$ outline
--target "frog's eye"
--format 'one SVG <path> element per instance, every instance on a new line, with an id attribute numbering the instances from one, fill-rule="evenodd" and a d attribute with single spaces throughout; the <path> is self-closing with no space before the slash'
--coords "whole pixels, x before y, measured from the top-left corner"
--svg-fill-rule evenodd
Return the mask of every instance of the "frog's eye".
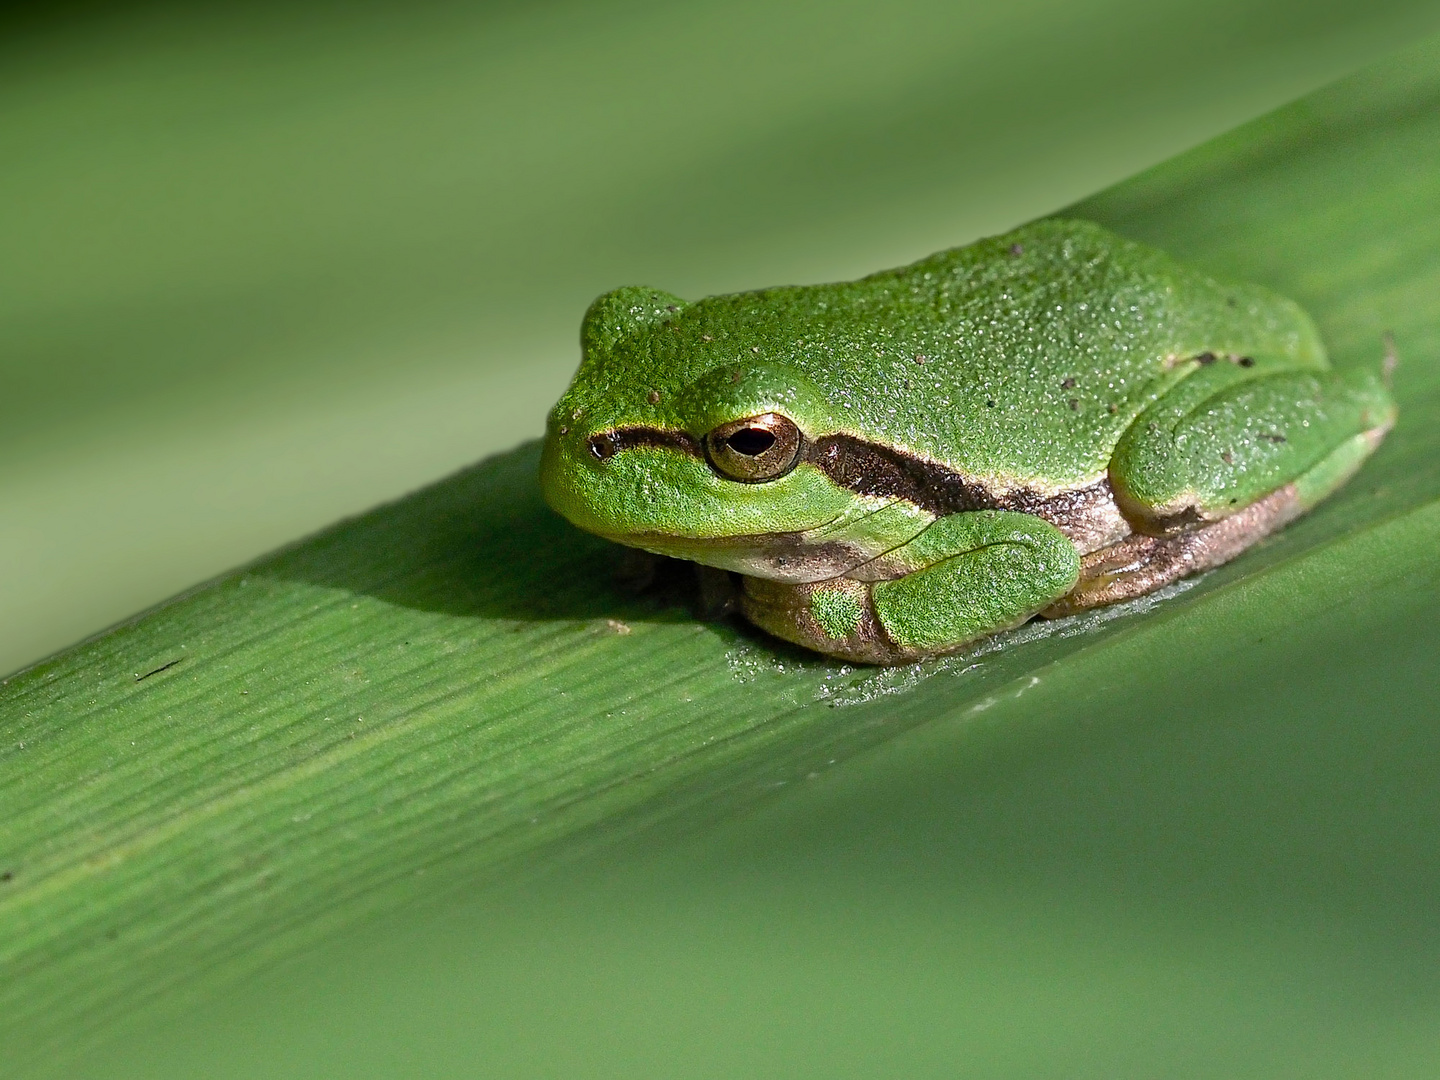
<path id="1" fill-rule="evenodd" d="M 708 460 L 717 472 L 729 479 L 750 483 L 774 480 L 788 473 L 798 460 L 803 440 L 799 429 L 789 418 L 777 413 L 765 413 L 760 415 L 719 425 L 706 436 L 705 447 Z"/>

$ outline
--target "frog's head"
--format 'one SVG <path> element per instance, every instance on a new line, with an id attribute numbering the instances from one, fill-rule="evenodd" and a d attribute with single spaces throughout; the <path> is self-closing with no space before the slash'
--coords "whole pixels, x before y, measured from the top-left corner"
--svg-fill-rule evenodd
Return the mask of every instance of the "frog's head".
<path id="1" fill-rule="evenodd" d="M 805 460 L 805 449 L 818 435 L 833 431 L 830 405 L 808 377 L 785 359 L 782 338 L 760 326 L 737 326 L 722 306 L 705 300 L 694 305 L 654 289 L 629 287 L 603 295 L 589 308 L 582 326 L 582 362 L 572 384 L 550 415 L 541 466 L 541 484 L 548 503 L 574 524 L 609 539 L 718 566 L 741 568 L 744 552 L 780 535 L 820 528 L 852 507 L 855 497 Z"/>

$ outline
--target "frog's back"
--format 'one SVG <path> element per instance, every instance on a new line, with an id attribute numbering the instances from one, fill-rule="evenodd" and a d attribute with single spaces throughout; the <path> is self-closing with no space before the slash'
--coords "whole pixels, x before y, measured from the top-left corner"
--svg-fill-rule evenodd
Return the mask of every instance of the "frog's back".
<path id="1" fill-rule="evenodd" d="M 1118 437 L 1144 407 L 1194 369 L 1193 357 L 1209 354 L 1231 361 L 1289 367 L 1325 367 L 1324 350 L 1313 324 L 1298 306 L 1257 286 L 1226 284 L 1181 266 L 1162 253 L 1082 221 L 1048 220 L 850 283 L 764 291 L 765 304 L 747 310 L 772 322 L 765 336 L 778 356 L 804 370 L 835 406 L 837 425 L 861 437 L 878 431 L 889 443 L 1001 488 L 1021 485 L 1059 490 L 1091 483 L 1103 474 Z M 701 302 L 744 309 L 740 297 Z"/>

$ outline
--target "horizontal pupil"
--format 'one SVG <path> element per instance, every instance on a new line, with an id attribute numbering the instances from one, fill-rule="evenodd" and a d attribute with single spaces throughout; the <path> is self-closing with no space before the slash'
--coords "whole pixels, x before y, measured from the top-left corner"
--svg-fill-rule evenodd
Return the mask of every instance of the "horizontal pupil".
<path id="1" fill-rule="evenodd" d="M 760 455 L 775 445 L 777 437 L 771 432 L 761 428 L 752 427 L 742 429 L 729 436 L 726 440 L 727 445 L 737 453 L 752 457 Z"/>

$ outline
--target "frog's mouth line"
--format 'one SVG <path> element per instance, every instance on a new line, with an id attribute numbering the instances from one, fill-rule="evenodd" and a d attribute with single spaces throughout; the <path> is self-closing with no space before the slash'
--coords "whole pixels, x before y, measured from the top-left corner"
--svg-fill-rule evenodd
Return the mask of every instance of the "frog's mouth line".
<path id="1" fill-rule="evenodd" d="M 659 533 L 637 533 L 609 539 L 667 556 L 691 560 L 747 575 L 796 584 L 831 579 L 853 573 L 857 568 L 877 563 L 879 556 L 855 543 L 843 541 L 815 541 L 805 532 L 780 533 L 682 539 Z M 880 572 L 876 579 L 893 575 Z"/>
<path id="2" fill-rule="evenodd" d="M 1083 486 L 1051 493 L 1024 487 L 996 491 L 981 480 L 966 475 L 949 466 L 839 432 L 814 439 L 801 435 L 800 460 L 820 469 L 836 484 L 862 496 L 902 500 L 938 517 L 975 510 L 1005 510 L 1033 514 L 1051 522 L 1072 538 L 1084 552 L 1129 534 L 1131 530 L 1114 501 L 1107 476 Z M 640 447 L 666 448 L 706 460 L 701 442 L 686 432 L 646 427 L 625 427 L 591 436 L 589 443 L 593 455 L 602 462 L 625 449 Z"/>

